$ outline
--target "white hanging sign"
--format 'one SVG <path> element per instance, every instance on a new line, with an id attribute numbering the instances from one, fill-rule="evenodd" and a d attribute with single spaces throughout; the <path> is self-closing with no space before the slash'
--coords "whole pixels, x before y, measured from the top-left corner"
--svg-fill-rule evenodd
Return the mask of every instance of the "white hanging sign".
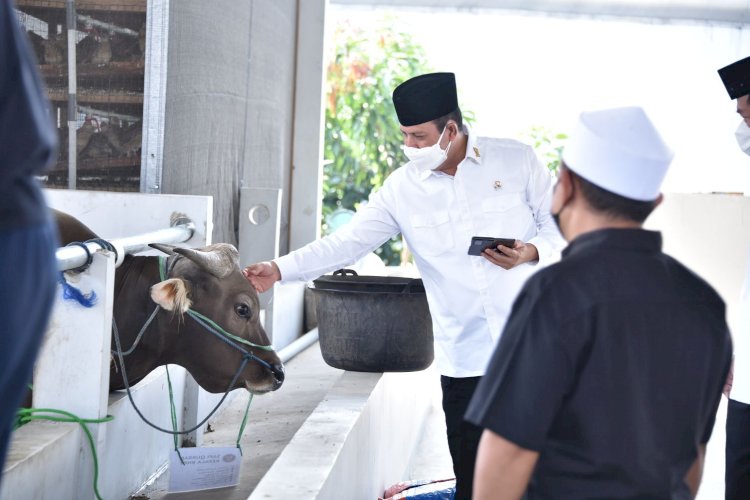
<path id="1" fill-rule="evenodd" d="M 181 461 L 176 451 L 172 450 L 170 454 L 170 461 L 169 492 L 176 492 L 193 491 L 236 486 L 239 481 L 239 477 L 242 460 L 239 449 L 235 447 L 196 447 L 194 448 L 179 448 L 185 464 Z"/>

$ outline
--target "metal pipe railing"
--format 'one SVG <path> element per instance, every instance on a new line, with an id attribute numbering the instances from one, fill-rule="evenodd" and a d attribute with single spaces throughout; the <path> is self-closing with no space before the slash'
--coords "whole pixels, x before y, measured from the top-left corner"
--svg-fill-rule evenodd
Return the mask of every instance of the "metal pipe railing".
<path id="1" fill-rule="evenodd" d="M 195 226 L 191 220 L 183 217 L 176 220 L 170 228 L 164 229 L 129 237 L 107 240 L 117 251 L 117 259 L 116 266 L 120 265 L 126 254 L 133 254 L 148 249 L 148 243 L 161 243 L 170 244 L 186 242 L 193 236 Z M 56 252 L 58 271 L 65 271 L 83 266 L 88 261 L 88 254 L 80 245 L 59 247 Z M 94 242 L 83 243 L 92 254 L 103 247 L 99 244 Z"/>

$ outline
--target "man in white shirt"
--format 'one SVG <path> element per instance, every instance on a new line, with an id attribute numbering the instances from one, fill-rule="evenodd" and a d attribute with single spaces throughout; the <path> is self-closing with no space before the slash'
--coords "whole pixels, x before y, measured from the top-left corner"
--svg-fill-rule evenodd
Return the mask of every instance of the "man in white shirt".
<path id="1" fill-rule="evenodd" d="M 746 275 L 741 296 L 740 319 L 737 333 L 735 337 L 735 356 L 733 369 L 724 392 L 729 397 L 726 426 L 725 475 L 725 499 L 750 499 L 750 261 L 746 265 Z M 736 131 L 736 137 L 740 148 L 750 156 L 750 56 L 719 70 L 719 74 L 731 99 L 736 99 L 737 112 L 742 119 Z"/>
<path id="2" fill-rule="evenodd" d="M 549 212 L 551 196 L 551 178 L 530 147 L 513 140 L 476 137 L 463 122 L 457 99 L 455 77 L 452 73 L 433 73 L 412 78 L 394 89 L 393 100 L 403 135 L 405 152 L 410 161 L 392 173 L 346 226 L 326 237 L 271 262 L 260 262 L 245 269 L 246 278 L 261 292 L 270 289 L 275 281 L 309 280 L 353 262 L 401 231 L 423 279 L 433 322 L 436 365 L 440 373 L 448 438 L 457 483 L 456 499 L 470 499 L 475 456 L 481 429 L 463 420 L 464 413 L 502 331 L 513 302 L 524 281 L 543 263 L 555 257 L 563 242 Z M 481 256 L 467 255 L 472 235 L 515 239 L 514 246 L 485 250 Z"/>

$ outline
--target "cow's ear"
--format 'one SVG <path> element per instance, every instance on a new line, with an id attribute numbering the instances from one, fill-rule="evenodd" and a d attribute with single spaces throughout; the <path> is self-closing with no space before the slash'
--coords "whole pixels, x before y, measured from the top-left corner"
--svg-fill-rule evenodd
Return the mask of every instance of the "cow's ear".
<path id="1" fill-rule="evenodd" d="M 177 312 L 184 313 L 190 308 L 191 302 L 188 296 L 188 288 L 186 284 L 182 279 L 176 278 L 172 278 L 153 285 L 150 292 L 152 300 L 164 309 Z"/>

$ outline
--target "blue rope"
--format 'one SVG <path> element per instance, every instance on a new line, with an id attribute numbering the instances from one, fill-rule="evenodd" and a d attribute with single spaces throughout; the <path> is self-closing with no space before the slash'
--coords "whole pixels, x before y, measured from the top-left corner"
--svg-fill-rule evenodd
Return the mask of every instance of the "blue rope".
<path id="1" fill-rule="evenodd" d="M 93 307 L 96 303 L 97 299 L 96 293 L 92 290 L 89 294 L 85 294 L 75 287 L 69 284 L 65 279 L 63 272 L 60 272 L 59 281 L 63 288 L 63 298 L 66 300 L 74 300 L 84 307 L 89 308 Z M 90 266 L 93 260 L 93 255 L 85 243 L 93 243 L 97 244 L 104 249 L 115 253 L 115 261 L 119 257 L 116 248 L 107 240 L 100 238 L 95 238 L 80 242 L 71 242 L 65 246 L 77 246 L 81 248 L 85 251 L 87 258 L 84 264 L 69 271 L 78 272 L 83 272 Z"/>
<path id="2" fill-rule="evenodd" d="M 66 280 L 63 272 L 60 272 L 58 278 L 59 283 L 62 285 L 63 291 L 63 298 L 66 300 L 74 300 L 84 307 L 89 308 L 93 307 L 97 301 L 97 294 L 92 290 L 89 294 L 85 294 L 75 287 L 69 284 Z"/>

